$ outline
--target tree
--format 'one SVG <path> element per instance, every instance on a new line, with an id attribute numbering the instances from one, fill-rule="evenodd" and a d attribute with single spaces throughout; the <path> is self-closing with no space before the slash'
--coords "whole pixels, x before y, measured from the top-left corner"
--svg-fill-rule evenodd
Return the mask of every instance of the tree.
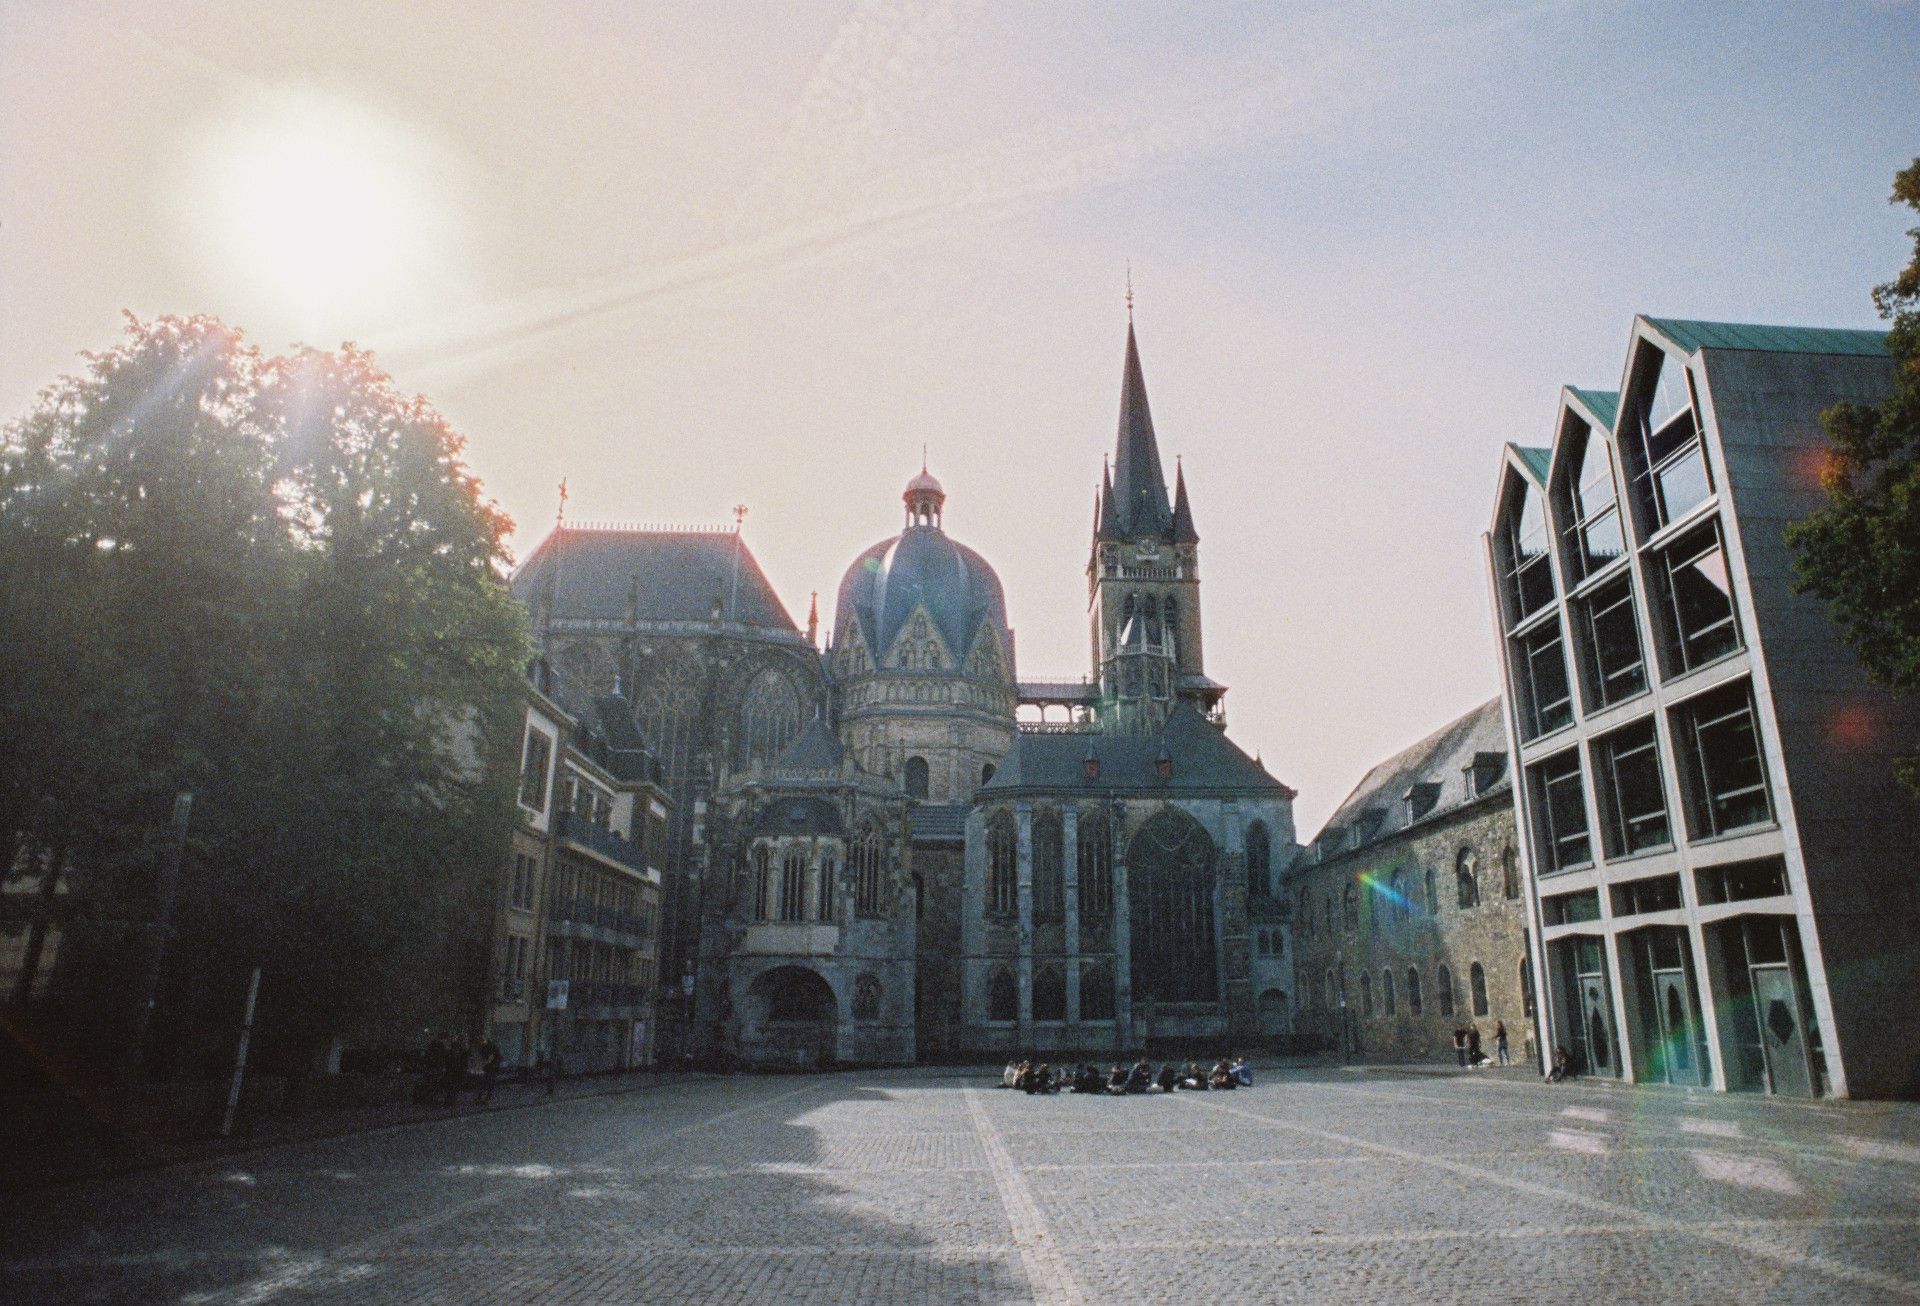
<path id="1" fill-rule="evenodd" d="M 225 1039 L 249 968 L 265 967 L 261 1039 L 297 1061 L 332 1037 L 459 1005 L 512 821 L 511 716 L 528 647 L 523 622 L 503 583 L 508 524 L 461 461 L 461 440 L 424 398 L 403 396 L 362 350 L 266 358 L 212 318 L 130 319 L 123 342 L 48 389 L 0 446 L 0 672 L 0 848 L 29 850 L 21 868 L 63 861 L 84 910 L 61 941 L 63 969 L 79 976 L 60 1023 L 78 1039 L 110 1045 L 121 1006 L 112 959 L 149 916 L 157 858 L 152 837 L 179 789 L 197 793 L 186 874 L 154 1038 L 181 1058 Z"/>
<path id="2" fill-rule="evenodd" d="M 1913 228 L 1914 257 L 1893 280 L 1875 288 L 1872 297 L 1881 315 L 1893 323 L 1886 343 L 1895 365 L 1892 395 L 1879 407 L 1842 403 L 1821 415 L 1834 446 L 1821 479 L 1827 500 L 1820 510 L 1788 529 L 1788 542 L 1796 552 L 1797 590 L 1824 598 L 1845 639 L 1875 682 L 1909 693 L 1920 689 L 1920 228 Z M 1895 176 L 1891 201 L 1920 211 L 1920 157 Z M 1920 740 L 1912 740 L 1898 764 L 1901 781 L 1920 795 Z"/>

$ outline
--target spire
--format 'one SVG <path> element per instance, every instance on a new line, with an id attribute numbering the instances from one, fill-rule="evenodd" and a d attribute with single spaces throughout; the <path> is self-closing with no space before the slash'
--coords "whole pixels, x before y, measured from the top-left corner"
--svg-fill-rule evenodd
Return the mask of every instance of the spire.
<path id="1" fill-rule="evenodd" d="M 1102 483 L 1096 499 L 1095 540 L 1114 540 L 1120 538 L 1120 521 L 1116 505 L 1110 467 L 1103 458 L 1103 470 Z"/>
<path id="2" fill-rule="evenodd" d="M 811 595 L 806 631 L 808 643 L 817 647 L 819 618 L 818 609 L 818 592 L 814 591 Z"/>
<path id="3" fill-rule="evenodd" d="M 1184 478 L 1183 466 L 1176 459 L 1176 488 L 1171 527 L 1171 538 L 1174 543 L 1196 544 L 1199 538 L 1194 525 Z"/>
<path id="4" fill-rule="evenodd" d="M 1132 321 L 1128 329 L 1114 476 L 1114 487 L 1119 513 L 1107 528 L 1124 537 L 1166 532 L 1171 524 L 1171 511 L 1157 447 Z"/>

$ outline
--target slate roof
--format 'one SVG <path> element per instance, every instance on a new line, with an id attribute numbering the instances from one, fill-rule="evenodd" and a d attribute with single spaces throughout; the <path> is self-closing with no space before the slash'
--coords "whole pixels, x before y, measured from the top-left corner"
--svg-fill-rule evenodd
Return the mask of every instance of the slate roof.
<path id="1" fill-rule="evenodd" d="M 1643 317 L 1648 324 L 1687 352 L 1709 349 L 1867 356 L 1885 356 L 1887 332 L 1875 330 L 1759 325 Z"/>
<path id="2" fill-rule="evenodd" d="M 916 803 L 911 806 L 909 813 L 912 841 L 917 844 L 961 844 L 964 840 L 964 826 L 969 807 L 963 804 L 936 804 Z"/>
<path id="3" fill-rule="evenodd" d="M 983 620 L 990 620 L 1003 634 L 1007 628 L 1006 602 L 998 576 L 978 552 L 954 540 L 937 526 L 917 525 L 864 551 L 846 572 L 838 594 L 838 612 L 853 612 L 875 661 L 883 659 L 916 607 L 924 603 L 954 659 L 966 659 Z"/>
<path id="4" fill-rule="evenodd" d="M 1371 769 L 1334 812 L 1309 847 L 1322 857 L 1342 855 L 1400 833 L 1414 825 L 1426 824 L 1511 786 L 1500 700 L 1497 696 Z M 1468 770 L 1479 770 L 1478 788 L 1469 791 Z M 1432 805 L 1419 809 L 1405 800 L 1410 793 Z"/>
<path id="5" fill-rule="evenodd" d="M 1603 391 L 1578 388 L 1569 386 L 1568 391 L 1582 404 L 1610 431 L 1615 424 L 1620 394 L 1616 391 Z"/>
<path id="6" fill-rule="evenodd" d="M 798 635 L 798 629 L 738 532 L 666 531 L 563 527 L 551 531 L 513 575 L 513 594 L 530 607 L 543 598 L 549 577 L 553 577 L 553 617 L 622 621 L 633 610 L 641 621 L 710 622 L 716 600 L 721 606 L 723 619 Z"/>
<path id="7" fill-rule="evenodd" d="M 1015 746 L 980 792 L 984 795 L 1026 790 L 1213 792 L 1255 793 L 1265 796 L 1290 796 L 1293 792 L 1185 703 L 1175 707 L 1162 731 L 1149 735 L 1085 733 L 1021 733 Z M 1088 780 L 1084 762 L 1091 756 L 1100 762 L 1098 778 Z M 1171 778 L 1158 775 L 1158 762 L 1164 755 L 1173 761 Z"/>
<path id="8" fill-rule="evenodd" d="M 808 771 L 837 772 L 841 769 L 844 753 L 837 735 L 820 716 L 815 716 L 806 726 L 770 764 L 771 769 L 782 771 Z"/>
<path id="9" fill-rule="evenodd" d="M 1116 520 L 1102 523 L 1108 531 L 1122 538 L 1151 534 L 1167 534 L 1174 522 L 1157 445 L 1133 325 L 1129 320 L 1113 480 Z"/>

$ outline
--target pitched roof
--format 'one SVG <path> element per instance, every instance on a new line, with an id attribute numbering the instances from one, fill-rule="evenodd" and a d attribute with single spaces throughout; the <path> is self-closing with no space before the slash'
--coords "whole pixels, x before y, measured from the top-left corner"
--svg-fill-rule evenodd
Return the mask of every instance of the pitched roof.
<path id="1" fill-rule="evenodd" d="M 915 803 L 908 809 L 912 841 L 917 844 L 961 844 L 964 839 L 964 824 L 969 808 L 964 804 L 939 804 Z"/>
<path id="2" fill-rule="evenodd" d="M 1598 419 L 1610 431 L 1616 420 L 1620 394 L 1616 391 L 1603 391 L 1578 388 L 1569 386 L 1568 391 Z"/>
<path id="3" fill-rule="evenodd" d="M 769 765 L 771 769 L 785 772 L 796 771 L 839 772 L 845 753 L 836 734 L 817 714 L 808 724 Z"/>
<path id="4" fill-rule="evenodd" d="M 717 603 L 723 619 L 798 635 L 798 629 L 738 532 L 561 528 L 551 531 L 515 573 L 511 583 L 514 594 L 529 606 L 545 599 L 551 583 L 552 617 L 620 621 L 632 614 L 640 621 L 711 621 Z"/>
<path id="5" fill-rule="evenodd" d="M 1133 325 L 1129 321 L 1114 474 L 1114 490 L 1119 519 L 1107 528 L 1127 537 L 1166 532 L 1172 524 L 1172 516 L 1146 392 Z"/>
<path id="6" fill-rule="evenodd" d="M 1644 317 L 1647 323 L 1679 347 L 1690 352 L 1707 349 L 1869 356 L 1885 356 L 1887 332 L 1874 330 L 1760 325 Z"/>
<path id="7" fill-rule="evenodd" d="M 1322 854 L 1343 853 L 1383 840 L 1414 825 L 1431 821 L 1510 785 L 1500 699 L 1495 697 L 1372 768 L 1327 820 L 1311 846 Z M 1426 806 L 1408 803 L 1410 793 Z M 1350 832 L 1358 835 L 1357 843 L 1344 837 Z"/>
<path id="8" fill-rule="evenodd" d="M 1170 533 L 1174 543 L 1197 543 L 1199 539 L 1193 520 L 1183 470 L 1177 463 L 1176 476 L 1176 491 Z"/>
<path id="9" fill-rule="evenodd" d="M 1079 791 L 1229 791 L 1279 796 L 1293 792 L 1184 703 L 1174 709 L 1161 731 L 1147 735 L 1087 733 L 1021 733 L 1010 753 L 983 788 L 983 794 L 1036 789 L 1067 789 Z M 1162 779 L 1157 764 L 1164 755 L 1172 761 L 1172 776 Z M 1099 761 L 1099 776 L 1089 780 L 1085 765 L 1089 758 Z"/>
<path id="10" fill-rule="evenodd" d="M 1510 445 L 1523 461 L 1537 482 L 1543 486 L 1546 482 L 1551 462 L 1552 448 Z"/>

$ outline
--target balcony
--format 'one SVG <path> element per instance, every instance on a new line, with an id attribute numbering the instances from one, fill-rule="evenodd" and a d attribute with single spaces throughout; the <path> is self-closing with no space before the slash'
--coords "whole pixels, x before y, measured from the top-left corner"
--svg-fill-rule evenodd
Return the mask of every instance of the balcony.
<path id="1" fill-rule="evenodd" d="M 581 818 L 573 812 L 561 811 L 554 815 L 554 832 L 557 837 L 575 847 L 642 876 L 651 878 L 642 845 Z"/>
<path id="2" fill-rule="evenodd" d="M 652 944 L 656 933 L 653 920 L 585 899 L 574 899 L 554 903 L 549 914 L 558 932 L 571 935 L 599 932 L 618 937 L 606 939 L 641 946 Z"/>

